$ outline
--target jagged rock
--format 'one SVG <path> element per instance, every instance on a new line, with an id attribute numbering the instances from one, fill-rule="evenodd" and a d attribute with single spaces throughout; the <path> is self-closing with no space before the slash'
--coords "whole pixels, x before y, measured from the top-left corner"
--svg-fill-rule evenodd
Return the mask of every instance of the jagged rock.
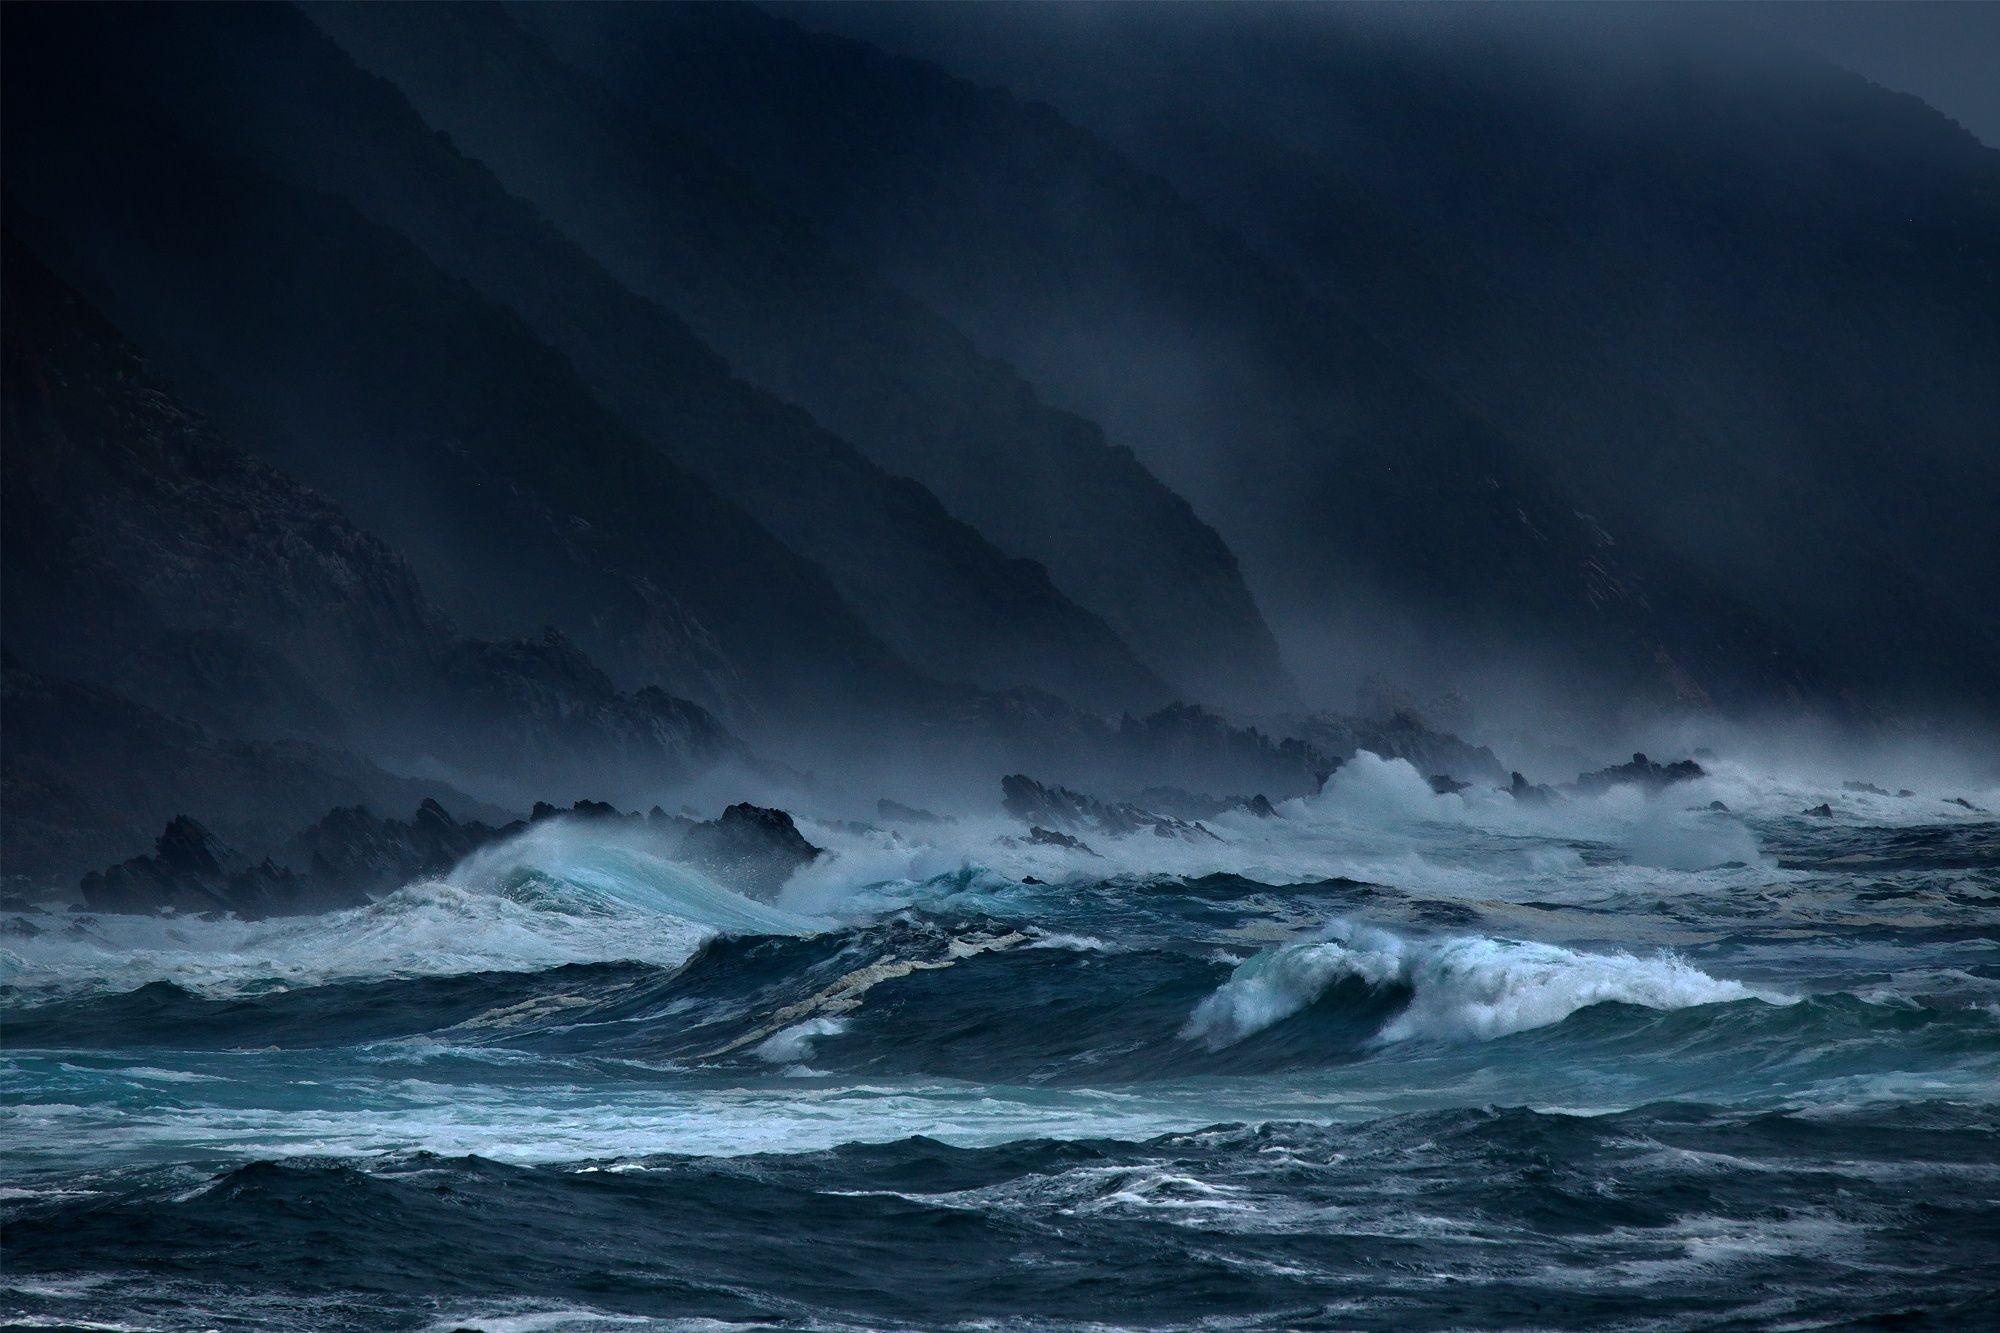
<path id="1" fill-rule="evenodd" d="M 567 809 L 553 805 L 545 801 L 535 801 L 527 822 L 533 824 L 559 817 L 590 820 L 636 821 L 645 818 L 635 813 L 622 812 L 609 803 L 587 799 L 579 799 Z"/>
<path id="2" fill-rule="evenodd" d="M 1433 774 L 1426 780 L 1434 793 L 1439 795 L 1454 794 L 1469 789 L 1472 784 L 1460 781 L 1444 774 Z"/>
<path id="3" fill-rule="evenodd" d="M 317 889 L 365 898 L 388 893 L 416 880 L 443 874 L 476 849 L 520 829 L 519 822 L 496 828 L 479 822 L 459 823 L 437 801 L 426 799 L 408 822 L 379 818 L 362 805 L 338 808 L 288 842 L 284 855 L 289 863 L 306 867 L 304 873 Z"/>
<path id="4" fill-rule="evenodd" d="M 1211 819 L 1231 811 L 1242 810 L 1260 818 L 1274 817 L 1276 812 L 1270 800 L 1262 794 L 1249 797 L 1215 797 L 1170 786 L 1152 786 L 1141 791 L 1135 802 L 1144 809 L 1189 822 Z"/>
<path id="5" fill-rule="evenodd" d="M 772 897 L 792 874 L 824 853 L 801 835 L 788 812 L 740 803 L 729 806 L 719 819 L 693 825 L 683 835 L 678 854 L 730 887 L 753 896 Z"/>
<path id="6" fill-rule="evenodd" d="M 1038 826 L 1031 826 L 1026 841 L 1032 845 L 1048 845 L 1081 852 L 1095 857 L 1100 855 L 1080 840 L 1070 835 Z"/>
<path id="7" fill-rule="evenodd" d="M 1820 818 L 1832 818 L 1834 813 L 1829 803 L 1823 803 L 1817 806 L 1807 809 L 1801 812 L 1804 816 Z"/>
<path id="8" fill-rule="evenodd" d="M 1973 812 L 1980 813 L 1991 813 L 1984 808 L 1976 805 L 1961 797 L 1947 798 L 1947 803 L 1956 805 Z"/>
<path id="9" fill-rule="evenodd" d="M 1518 802 L 1524 804 L 1546 804 L 1555 799 L 1555 790 L 1544 784 L 1530 783 L 1520 771 L 1512 771 L 1510 775 L 1509 785 L 1505 790 Z"/>
<path id="10" fill-rule="evenodd" d="M 1843 790 L 1848 792 L 1881 796 L 1891 796 L 1890 792 L 1885 789 L 1870 782 L 1849 780 L 1842 783 Z"/>
<path id="11" fill-rule="evenodd" d="M 1678 782 L 1693 780 L 1706 776 L 1706 772 L 1695 760 L 1687 759 L 1664 765 L 1650 761 L 1644 753 L 1635 753 L 1629 763 L 1579 775 L 1575 785 L 1578 790 L 1588 793 L 1600 793 L 1618 785 L 1638 785 L 1655 792 Z"/>
<path id="12" fill-rule="evenodd" d="M 365 904 L 367 895 L 317 883 L 267 859 L 255 864 L 219 840 L 197 821 L 183 815 L 172 820 L 156 841 L 154 852 L 84 876 L 80 886 L 87 907 L 96 911 L 127 914 L 229 912 L 250 920 L 308 913 Z"/>
<path id="13" fill-rule="evenodd" d="M 1042 784 L 1019 773 L 1002 778 L 1003 810 L 1025 824 L 1078 832 L 1096 832 L 1118 837 L 1148 830 L 1162 837 L 1211 838 L 1215 836 L 1199 823 L 1162 816 L 1129 804 L 1107 803 L 1064 787 Z"/>
<path id="14" fill-rule="evenodd" d="M 936 826 L 956 823 L 951 817 L 937 814 L 927 810 L 902 804 L 887 798 L 880 798 L 877 803 L 878 818 L 885 823 L 894 824 Z"/>

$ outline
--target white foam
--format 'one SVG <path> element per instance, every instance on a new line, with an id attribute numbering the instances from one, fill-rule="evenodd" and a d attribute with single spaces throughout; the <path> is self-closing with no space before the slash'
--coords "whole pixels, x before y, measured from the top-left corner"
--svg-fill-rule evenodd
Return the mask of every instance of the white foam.
<path id="1" fill-rule="evenodd" d="M 1666 1010 L 1752 998 L 1779 1000 L 1732 981 L 1715 979 L 1672 954 L 1586 953 L 1547 944 L 1470 936 L 1413 939 L 1373 928 L 1338 921 L 1321 938 L 1277 947 L 1249 959 L 1193 1012 L 1183 1034 L 1221 1050 L 1307 1008 L 1334 983 L 1354 978 L 1372 987 L 1403 986 L 1413 991 L 1409 1003 L 1377 1033 L 1377 1041 L 1486 1039 L 1553 1024 L 1590 1005 L 1614 1001 Z"/>
<path id="2" fill-rule="evenodd" d="M 104 915 L 79 918 L 32 937 L 15 937 L 0 963 L 0 974 L 13 984 L 36 989 L 127 988 L 163 979 L 203 993 L 229 993 L 273 982 L 294 987 L 342 980 L 453 974 L 486 970 L 533 971 L 572 963 L 634 961 L 677 967 L 717 934 L 802 934 L 826 924 L 747 898 L 671 861 L 640 831 L 560 821 L 545 822 L 469 858 L 442 880 L 413 884 L 363 908 L 271 921 Z"/>
<path id="3" fill-rule="evenodd" d="M 753 1048 L 753 1054 L 769 1062 L 785 1064 L 799 1063 L 811 1058 L 813 1041 L 821 1037 L 838 1035 L 848 1028 L 848 1019 L 824 1016 L 806 1020 L 785 1028 L 762 1041 Z"/>

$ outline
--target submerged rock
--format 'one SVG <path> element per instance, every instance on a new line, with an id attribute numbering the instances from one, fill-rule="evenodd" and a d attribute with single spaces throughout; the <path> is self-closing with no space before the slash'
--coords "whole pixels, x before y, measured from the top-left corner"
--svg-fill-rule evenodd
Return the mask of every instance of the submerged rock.
<path id="1" fill-rule="evenodd" d="M 1984 808 L 1976 805 L 1962 797 L 1947 798 L 1947 803 L 1956 805 L 1973 812 L 1980 813 L 1991 813 Z"/>
<path id="2" fill-rule="evenodd" d="M 740 803 L 729 806 L 719 819 L 692 825 L 682 837 L 678 854 L 729 887 L 754 896 L 771 898 L 791 875 L 823 854 L 824 850 L 811 844 L 797 829 L 791 816 L 786 811 Z"/>
<path id="3" fill-rule="evenodd" d="M 1687 759 L 1664 765 L 1649 760 L 1645 753 L 1635 753 L 1629 763 L 1579 775 L 1575 785 L 1577 789 L 1586 793 L 1600 793 L 1618 785 L 1638 785 L 1655 792 L 1678 782 L 1694 780 L 1706 776 L 1706 771 L 1695 760 Z"/>
<path id="4" fill-rule="evenodd" d="M 1889 791 L 1872 783 L 1864 781 L 1849 780 L 1843 782 L 1842 789 L 1847 792 L 1874 795 L 1886 797 L 1892 795 Z"/>

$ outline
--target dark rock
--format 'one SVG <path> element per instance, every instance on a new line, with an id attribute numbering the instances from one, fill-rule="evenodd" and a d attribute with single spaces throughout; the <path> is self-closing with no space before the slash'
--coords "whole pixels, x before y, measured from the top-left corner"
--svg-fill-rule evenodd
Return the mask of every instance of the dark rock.
<path id="1" fill-rule="evenodd" d="M 1174 786 L 1152 786 L 1138 793 L 1136 804 L 1146 810 L 1189 822 L 1211 819 L 1228 812 L 1242 810 L 1260 818 L 1274 817 L 1276 812 L 1268 798 L 1260 794 L 1250 797 L 1218 797 L 1190 792 Z"/>
<path id="2" fill-rule="evenodd" d="M 323 892 L 364 898 L 386 894 L 415 881 L 444 874 L 472 852 L 519 829 L 519 823 L 497 828 L 478 822 L 459 823 L 435 800 L 424 800 L 409 822 L 378 818 L 363 806 L 340 807 L 297 835 L 286 846 L 283 857 L 293 865 L 302 865 L 309 880 Z"/>
<path id="3" fill-rule="evenodd" d="M 1895 794 L 1897 798 L 1911 798 L 1917 794 L 1912 790 L 1907 788 L 1903 788 L 1898 790 Z"/>
<path id="4" fill-rule="evenodd" d="M 729 806 L 717 820 L 696 824 L 685 832 L 679 848 L 680 856 L 731 888 L 757 897 L 772 897 L 795 871 L 816 859 L 824 851 L 808 842 L 798 830 L 788 812 L 741 803 Z"/>
<path id="5" fill-rule="evenodd" d="M 318 884 L 266 859 L 256 864 L 223 843 L 195 820 L 182 815 L 171 821 L 157 840 L 154 852 L 84 876 L 80 886 L 87 908 L 100 912 L 140 914 L 168 911 L 180 913 L 230 912 L 248 920 L 309 913 L 366 904 L 367 895 Z"/>
<path id="6" fill-rule="evenodd" d="M 1032 845 L 1048 845 L 1081 852 L 1095 857 L 1100 855 L 1080 840 L 1070 835 L 1038 826 L 1031 826 L 1026 841 Z"/>
<path id="7" fill-rule="evenodd" d="M 1973 812 L 1980 813 L 1991 813 L 1985 809 L 1973 804 L 1963 797 L 1947 798 L 1947 803 L 1956 805 Z"/>
<path id="8" fill-rule="evenodd" d="M 1520 771 L 1512 771 L 1510 775 L 1510 782 L 1507 791 L 1517 802 L 1525 804 L 1547 804 L 1556 798 L 1553 789 L 1544 784 L 1530 783 Z"/>
<path id="9" fill-rule="evenodd" d="M 1869 782 L 1849 780 L 1842 783 L 1843 790 L 1849 792 L 1882 796 L 1888 796 L 1892 794 L 1885 789 Z"/>
<path id="10" fill-rule="evenodd" d="M 1826 818 L 1833 818 L 1833 811 L 1828 803 L 1823 803 L 1818 806 L 1804 810 L 1802 814 L 1807 817 Z"/>
<path id="11" fill-rule="evenodd" d="M 1579 775 L 1575 785 L 1577 789 L 1586 793 L 1600 793 L 1620 785 L 1638 785 L 1655 792 L 1675 783 L 1706 777 L 1706 771 L 1694 760 L 1688 759 L 1664 765 L 1650 761 L 1644 753 L 1635 753 L 1629 763 Z"/>
<path id="12" fill-rule="evenodd" d="M 609 803 L 587 799 L 579 799 L 566 809 L 543 801 L 535 801 L 527 822 L 533 824 L 560 817 L 589 821 L 614 821 L 627 822 L 640 821 L 648 818 L 635 813 L 622 812 Z"/>
<path id="13" fill-rule="evenodd" d="M 1023 823 L 1079 832 L 1096 832 L 1115 837 L 1148 831 L 1163 837 L 1210 838 L 1216 836 L 1200 824 L 1160 815 L 1129 804 L 1107 803 L 1064 787 L 1042 784 L 1019 773 L 1002 778 L 1004 811 Z"/>
<path id="14" fill-rule="evenodd" d="M 1440 774 L 1433 774 L 1427 780 L 1432 791 L 1437 795 L 1454 794 L 1469 789 L 1472 784 L 1456 780 L 1448 775 Z"/>
<path id="15" fill-rule="evenodd" d="M 886 798 L 880 798 L 877 803 L 878 818 L 887 824 L 922 825 L 926 826 L 947 825 L 957 822 L 950 817 L 936 814 L 927 810 L 902 804 Z"/>
<path id="16" fill-rule="evenodd" d="M 1707 807 L 1708 811 L 1725 813 L 1729 812 L 1729 807 L 1723 802 L 1719 800 L 1712 800 Z"/>

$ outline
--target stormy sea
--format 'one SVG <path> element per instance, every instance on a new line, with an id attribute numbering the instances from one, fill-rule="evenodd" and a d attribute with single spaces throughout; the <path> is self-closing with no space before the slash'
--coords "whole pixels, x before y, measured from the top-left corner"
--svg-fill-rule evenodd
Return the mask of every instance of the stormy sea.
<path id="1" fill-rule="evenodd" d="M 800 818 L 826 854 L 759 899 L 670 859 L 641 824 L 550 818 L 360 909 L 264 922 L 18 909 L 4 918 L 4 1316 L 20 1326 L 113 1329 L 1031 1328 L 1972 1327 L 2000 1319 L 2000 823 L 1995 792 L 1891 794 L 1712 763 L 1701 780 L 1531 801 L 1483 786 L 1440 794 L 1408 764 L 1359 753 L 1311 797 L 1219 814 L 1186 831 L 1029 842 L 999 818 L 896 827 Z"/>

